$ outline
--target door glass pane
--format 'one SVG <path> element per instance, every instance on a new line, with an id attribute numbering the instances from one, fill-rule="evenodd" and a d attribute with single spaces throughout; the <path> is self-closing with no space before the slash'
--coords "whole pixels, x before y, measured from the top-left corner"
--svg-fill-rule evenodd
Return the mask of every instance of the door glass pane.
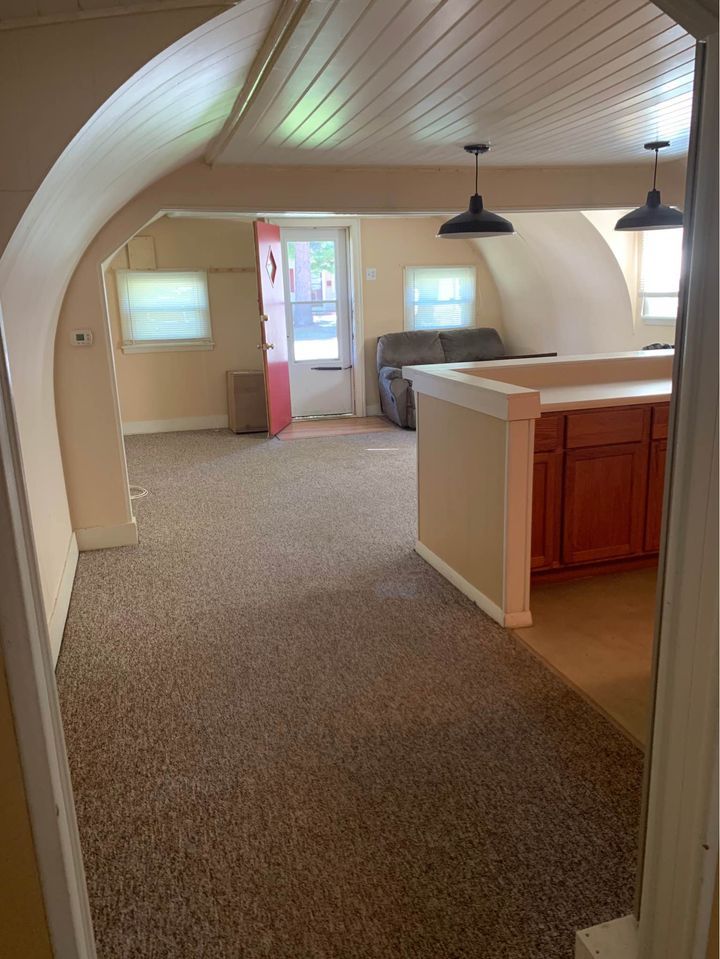
<path id="1" fill-rule="evenodd" d="M 339 359 L 336 287 L 336 243 L 332 240 L 293 241 L 287 243 L 287 258 L 290 296 L 293 324 L 294 360 L 299 361 L 306 360 Z"/>

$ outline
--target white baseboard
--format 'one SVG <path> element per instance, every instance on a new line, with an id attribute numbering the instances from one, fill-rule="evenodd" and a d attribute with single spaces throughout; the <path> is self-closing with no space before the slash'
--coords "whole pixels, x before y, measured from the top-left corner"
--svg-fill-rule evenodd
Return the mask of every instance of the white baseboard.
<path id="1" fill-rule="evenodd" d="M 580 931 L 576 935 L 575 959 L 636 959 L 638 952 L 638 929 L 637 922 L 633 916 L 628 916 L 608 922 Z"/>
<path id="2" fill-rule="evenodd" d="M 123 435 L 129 435 L 196 430 L 222 429 L 228 427 L 228 415 L 219 415 L 158 420 L 133 421 L 123 422 Z"/>
<path id="3" fill-rule="evenodd" d="M 48 619 L 48 629 L 53 665 L 55 666 L 59 657 L 65 625 L 67 618 L 72 589 L 76 573 L 78 558 L 78 542 L 74 532 L 70 540 L 60 581 L 54 602 L 52 611 Z"/>
<path id="4" fill-rule="evenodd" d="M 135 545 L 138 543 L 138 534 L 136 522 L 134 518 L 131 522 L 117 526 L 99 527 L 94 527 L 76 530 L 77 544 L 80 551 L 86 551 Z"/>
<path id="5" fill-rule="evenodd" d="M 366 404 L 366 416 L 375 416 L 382 415 L 382 409 L 380 404 Z"/>
<path id="6" fill-rule="evenodd" d="M 501 625 L 507 626 L 506 615 L 502 609 L 445 562 L 421 542 L 417 539 L 415 547 L 416 552 L 445 578 L 469 598 L 493 619 Z"/>

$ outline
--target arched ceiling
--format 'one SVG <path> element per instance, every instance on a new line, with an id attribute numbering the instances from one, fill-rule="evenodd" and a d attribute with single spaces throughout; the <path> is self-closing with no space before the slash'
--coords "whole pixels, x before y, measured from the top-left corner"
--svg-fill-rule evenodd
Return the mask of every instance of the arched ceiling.
<path id="1" fill-rule="evenodd" d="M 673 143 L 664 156 L 683 156 L 687 151 L 693 80 L 694 39 L 653 4 L 640 0 L 311 0 L 299 23 L 231 134 L 216 159 L 222 163 L 405 165 L 454 164 L 462 160 L 462 143 L 489 140 L 494 150 L 484 163 L 502 166 L 633 162 L 643 160 L 643 142 L 661 137 Z"/>

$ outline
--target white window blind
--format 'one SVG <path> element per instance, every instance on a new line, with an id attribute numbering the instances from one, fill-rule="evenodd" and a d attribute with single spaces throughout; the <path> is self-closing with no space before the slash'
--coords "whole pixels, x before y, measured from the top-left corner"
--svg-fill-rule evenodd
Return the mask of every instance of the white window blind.
<path id="1" fill-rule="evenodd" d="M 210 318 L 206 276 L 205 272 L 173 271 L 141 271 L 119 270 L 116 275 L 124 349 L 188 349 L 209 348 L 213 345 Z"/>
<path id="2" fill-rule="evenodd" d="M 674 323 L 677 316 L 683 229 L 670 229 L 642 232 L 639 237 L 639 278 L 640 316 L 646 323 L 670 325 Z"/>
<path id="3" fill-rule="evenodd" d="M 476 274 L 475 267 L 405 267 L 405 329 L 410 330 L 427 330 L 472 327 L 475 321 L 475 300 Z"/>

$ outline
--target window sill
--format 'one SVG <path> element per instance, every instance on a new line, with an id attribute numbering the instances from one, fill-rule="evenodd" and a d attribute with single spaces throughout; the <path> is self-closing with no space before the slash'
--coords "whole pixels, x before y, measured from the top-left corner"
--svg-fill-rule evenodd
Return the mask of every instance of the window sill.
<path id="1" fill-rule="evenodd" d="M 164 352 L 187 351 L 208 351 L 213 350 L 215 346 L 214 342 L 205 341 L 201 342 L 187 341 L 189 342 L 155 342 L 132 344 L 121 344 L 121 349 L 123 353 L 147 353 Z"/>

